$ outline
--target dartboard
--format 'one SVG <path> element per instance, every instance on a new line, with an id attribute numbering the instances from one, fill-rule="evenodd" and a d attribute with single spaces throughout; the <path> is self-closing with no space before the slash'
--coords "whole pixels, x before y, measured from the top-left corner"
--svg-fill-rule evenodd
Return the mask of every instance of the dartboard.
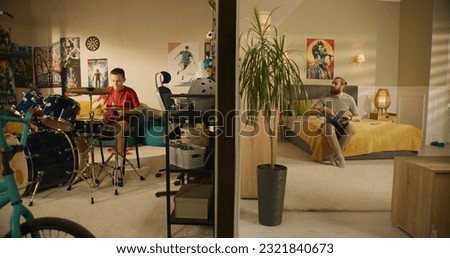
<path id="1" fill-rule="evenodd" d="M 100 46 L 100 42 L 98 38 L 94 36 L 89 36 L 91 37 L 88 37 L 85 44 L 87 49 L 91 51 L 96 51 Z"/>

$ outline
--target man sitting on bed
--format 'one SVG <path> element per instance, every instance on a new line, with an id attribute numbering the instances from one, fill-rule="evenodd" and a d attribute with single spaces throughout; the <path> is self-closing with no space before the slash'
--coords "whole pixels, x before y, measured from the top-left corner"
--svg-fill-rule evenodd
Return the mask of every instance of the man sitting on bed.
<path id="1" fill-rule="evenodd" d="M 347 83 L 342 77 L 335 77 L 333 81 L 329 93 L 323 95 L 313 106 L 310 114 L 318 113 L 326 117 L 326 123 L 324 124 L 322 133 L 326 138 L 333 152 L 333 153 L 329 158 L 331 165 L 340 167 L 341 168 L 345 167 L 345 160 L 342 151 L 348 144 L 355 131 L 355 126 L 349 121 L 360 121 L 359 113 L 355 101 L 352 96 L 344 92 Z"/>

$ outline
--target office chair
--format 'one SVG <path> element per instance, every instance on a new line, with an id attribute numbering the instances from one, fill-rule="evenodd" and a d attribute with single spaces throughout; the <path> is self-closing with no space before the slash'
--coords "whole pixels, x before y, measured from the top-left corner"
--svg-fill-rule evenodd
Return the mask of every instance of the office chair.
<path id="1" fill-rule="evenodd" d="M 164 85 L 171 81 L 171 76 L 167 71 L 162 71 L 155 74 L 155 79 L 156 93 L 162 112 L 174 110 L 175 102 L 172 98 L 168 98 L 165 96 L 173 94 L 170 89 Z M 164 119 L 162 118 L 161 124 L 163 127 L 168 126 L 172 123 L 173 130 L 168 135 L 169 140 L 181 139 L 181 131 L 180 127 L 171 121 L 167 125 L 163 123 Z M 154 177 L 161 177 L 163 172 L 167 169 L 164 168 L 157 171 Z M 181 182 L 177 179 L 174 184 L 177 185 Z"/>

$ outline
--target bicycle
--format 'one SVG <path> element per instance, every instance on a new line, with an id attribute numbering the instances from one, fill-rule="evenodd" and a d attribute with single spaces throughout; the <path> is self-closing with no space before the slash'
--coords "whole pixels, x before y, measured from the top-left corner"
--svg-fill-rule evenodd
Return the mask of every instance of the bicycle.
<path id="1" fill-rule="evenodd" d="M 0 209 L 4 207 L 6 204 L 11 203 L 13 207 L 12 213 L 10 219 L 10 232 L 5 235 L 5 237 L 31 237 L 35 238 L 42 237 L 49 237 L 53 238 L 58 237 L 94 238 L 94 235 L 82 226 L 72 221 L 63 218 L 51 217 L 34 218 L 30 210 L 23 205 L 22 201 L 13 171 L 10 166 L 9 161 L 13 158 L 16 153 L 21 152 L 27 143 L 30 126 L 30 122 L 34 112 L 27 112 L 23 118 L 4 115 L 0 115 L 0 131 L 3 127 L 3 122 L 23 122 L 24 126 L 22 132 L 21 140 L 19 145 L 9 145 L 4 134 L 0 132 L 0 144 L 2 157 L 3 171 L 3 177 L 0 181 Z M 26 221 L 21 223 L 22 219 Z"/>

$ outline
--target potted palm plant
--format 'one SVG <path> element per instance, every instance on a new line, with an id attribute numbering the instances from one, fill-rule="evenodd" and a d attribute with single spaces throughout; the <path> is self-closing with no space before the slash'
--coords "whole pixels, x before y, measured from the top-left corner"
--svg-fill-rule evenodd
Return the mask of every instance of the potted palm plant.
<path id="1" fill-rule="evenodd" d="M 247 123 L 256 123 L 261 115 L 270 138 L 270 164 L 261 164 L 257 166 L 257 177 L 259 222 L 264 225 L 275 226 L 281 224 L 282 218 L 287 171 L 287 167 L 276 163 L 276 156 L 277 132 L 281 115 L 289 114 L 293 111 L 300 111 L 292 105 L 302 99 L 306 102 L 306 95 L 300 75 L 300 70 L 298 65 L 289 55 L 293 50 L 286 47 L 286 35 L 279 32 L 276 27 L 269 22 L 272 15 L 277 9 L 272 10 L 262 21 L 258 9 L 254 6 L 252 19 L 249 20 L 251 27 L 240 36 L 241 48 L 243 55 L 239 73 L 240 93 L 247 118 Z"/>

